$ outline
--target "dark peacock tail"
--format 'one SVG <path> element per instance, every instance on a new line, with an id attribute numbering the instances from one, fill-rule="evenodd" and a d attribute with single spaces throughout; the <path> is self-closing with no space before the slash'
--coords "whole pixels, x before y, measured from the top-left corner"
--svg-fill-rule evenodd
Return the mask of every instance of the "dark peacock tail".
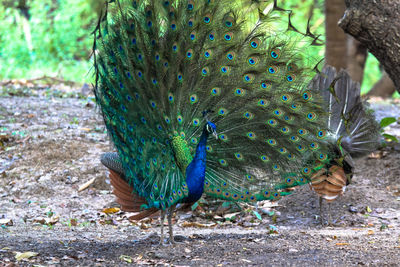
<path id="1" fill-rule="evenodd" d="M 327 122 L 327 126 L 329 131 L 326 141 L 330 143 L 333 151 L 330 163 L 315 173 L 311 178 L 311 186 L 320 196 L 329 202 L 335 199 L 344 192 L 345 187 L 350 183 L 354 166 L 353 158 L 361 157 L 374 151 L 379 147 L 381 138 L 379 125 L 376 121 L 372 111 L 368 109 L 368 104 L 361 100 L 360 91 L 360 85 L 352 80 L 348 73 L 342 69 L 338 74 L 334 67 L 326 66 L 319 75 L 315 76 L 309 86 L 320 90 L 320 94 L 324 97 L 329 115 Z"/>
<path id="2" fill-rule="evenodd" d="M 316 168 L 315 162 L 329 162 L 329 148 L 326 144 L 326 113 L 315 90 L 307 88 L 310 70 L 301 66 L 301 54 L 287 29 L 283 30 L 273 27 L 279 10 L 275 2 L 214 0 L 182 1 L 120 1 L 110 3 L 95 32 L 96 100 L 101 109 L 107 129 L 119 154 L 126 179 L 139 195 L 147 200 L 148 208 L 154 207 L 164 209 L 177 203 L 191 200 L 186 178 L 191 162 L 206 162 L 204 192 L 217 198 L 245 201 L 254 201 L 279 198 L 285 188 L 307 183 Z M 204 131 L 210 125 L 215 125 L 219 138 L 207 138 Z M 194 159 L 197 147 L 206 144 L 205 153 L 198 159 Z"/>

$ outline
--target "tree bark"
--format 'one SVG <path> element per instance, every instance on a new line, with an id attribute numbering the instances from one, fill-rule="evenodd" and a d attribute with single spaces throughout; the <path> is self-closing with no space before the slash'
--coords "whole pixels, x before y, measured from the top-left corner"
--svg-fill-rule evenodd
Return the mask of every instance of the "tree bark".
<path id="1" fill-rule="evenodd" d="M 338 70 L 347 68 L 347 36 L 342 29 L 338 27 L 338 23 L 339 19 L 343 16 L 345 9 L 345 5 L 343 0 L 325 0 L 325 9 L 326 23 L 325 21 L 326 34 L 325 63 L 329 65 L 333 66 Z"/>
<path id="2" fill-rule="evenodd" d="M 368 50 L 381 62 L 385 70 L 394 82 L 396 88 L 400 93 L 400 1 L 396 0 L 345 0 L 347 8 L 344 17 L 340 20 L 339 25 L 346 32 L 353 36 L 369 49 Z"/>

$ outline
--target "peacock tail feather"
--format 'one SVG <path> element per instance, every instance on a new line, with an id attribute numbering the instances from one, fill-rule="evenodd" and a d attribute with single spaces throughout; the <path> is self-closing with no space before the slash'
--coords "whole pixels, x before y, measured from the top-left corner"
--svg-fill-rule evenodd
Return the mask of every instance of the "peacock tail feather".
<path id="1" fill-rule="evenodd" d="M 315 76 L 308 87 L 321 91 L 318 93 L 324 98 L 328 115 L 327 123 L 328 133 L 326 141 L 333 146 L 337 157 L 332 159 L 339 163 L 345 162 L 352 168 L 354 164 L 352 159 L 363 156 L 376 150 L 380 145 L 381 136 L 380 131 L 380 127 L 375 118 L 373 111 L 369 109 L 368 104 L 361 99 L 360 88 L 360 84 L 352 80 L 349 74 L 344 69 L 337 73 L 335 68 L 330 66 L 325 66 L 320 74 Z"/>
<path id="2" fill-rule="evenodd" d="M 185 178 L 186 169 L 193 159 L 204 124 L 208 121 L 216 124 L 218 139 L 209 138 L 207 144 L 206 170 L 204 192 L 217 198 L 245 201 L 253 201 L 277 198 L 284 193 L 282 189 L 309 182 L 308 178 L 319 166 L 315 162 L 325 162 L 329 160 L 329 149 L 324 139 L 327 132 L 325 128 L 326 114 L 322 105 L 323 101 L 313 89 L 308 89 L 307 85 L 312 69 L 301 66 L 302 54 L 292 37 L 293 31 L 290 26 L 280 30 L 276 21 L 282 11 L 277 7 L 276 2 L 216 0 L 180 1 L 138 1 L 119 0 L 109 3 L 95 32 L 95 57 L 96 85 L 95 90 L 96 100 L 101 109 L 107 129 L 118 151 L 126 177 L 139 195 L 147 199 L 149 206 L 164 209 L 185 199 L 188 195 L 188 187 Z"/>

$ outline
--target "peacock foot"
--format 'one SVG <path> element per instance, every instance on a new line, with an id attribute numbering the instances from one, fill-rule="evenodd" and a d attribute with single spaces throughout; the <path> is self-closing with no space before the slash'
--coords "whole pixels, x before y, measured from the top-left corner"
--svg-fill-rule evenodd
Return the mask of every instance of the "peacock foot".
<path id="1" fill-rule="evenodd" d="M 160 241 L 158 245 L 159 246 L 168 247 L 166 246 L 173 245 L 177 245 L 175 244 L 180 243 L 182 242 L 178 242 L 174 240 L 174 238 L 171 239 L 171 237 L 167 238 L 162 237 L 162 239 L 160 236 Z"/>

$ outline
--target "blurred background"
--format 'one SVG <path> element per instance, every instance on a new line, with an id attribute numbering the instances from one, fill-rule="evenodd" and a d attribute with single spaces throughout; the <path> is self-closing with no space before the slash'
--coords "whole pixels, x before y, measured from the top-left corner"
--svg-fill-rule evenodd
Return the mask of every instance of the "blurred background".
<path id="1" fill-rule="evenodd" d="M 67 81 L 79 84 L 92 83 L 93 77 L 91 70 L 92 31 L 102 8 L 103 1 L 95 0 L 0 0 L 0 81 L 12 79 L 40 79 L 44 77 L 50 77 L 58 81 Z M 353 79 L 362 82 L 362 93 L 366 94 L 372 88 L 377 86 L 377 82 L 385 78 L 375 57 L 367 52 L 365 48 L 361 47 L 350 37 L 344 34 L 342 30 L 336 25 L 344 10 L 344 1 L 340 0 L 325 1 L 321 0 L 286 0 L 277 2 L 284 8 L 293 10 L 292 22 L 299 31 L 305 32 L 307 28 L 307 18 L 311 18 L 310 28 L 313 33 L 320 36 L 321 40 L 325 41 L 326 32 L 332 31 L 331 38 L 336 39 L 331 42 L 335 48 L 330 58 L 341 58 L 348 61 L 344 62 L 329 62 L 329 55 L 327 62 L 332 65 L 349 69 Z M 321 46 L 313 47 L 311 56 L 320 58 L 329 53 L 329 46 Z M 376 88 L 372 95 L 390 96 L 395 91 L 393 86 L 389 91 L 380 92 L 384 89 Z M 352 64 L 357 61 L 361 67 L 354 71 L 352 67 L 347 64 Z M 336 7 L 337 3 L 341 3 L 342 7 Z M 329 18 L 333 18 L 333 23 L 329 23 Z M 343 47 L 342 51 L 338 50 L 339 46 Z"/>

